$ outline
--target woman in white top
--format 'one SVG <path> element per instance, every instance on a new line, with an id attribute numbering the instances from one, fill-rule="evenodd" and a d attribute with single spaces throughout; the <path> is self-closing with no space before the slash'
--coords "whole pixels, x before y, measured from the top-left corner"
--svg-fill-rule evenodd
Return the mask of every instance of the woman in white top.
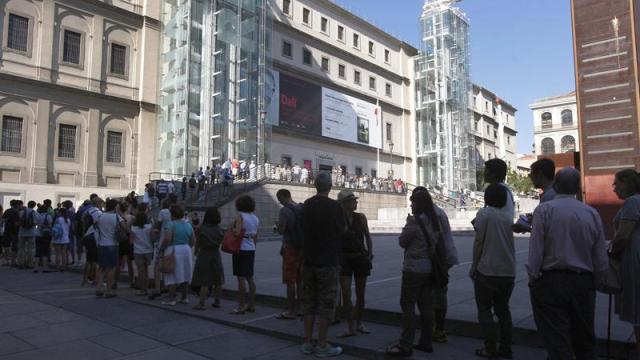
<path id="1" fill-rule="evenodd" d="M 233 275 L 237 277 L 238 281 L 238 292 L 239 304 L 237 308 L 230 313 L 235 314 L 243 314 L 246 312 L 255 312 L 255 296 L 256 288 L 253 277 L 254 271 L 254 263 L 259 219 L 253 213 L 255 209 L 255 202 L 253 198 L 248 195 L 241 195 L 236 199 L 235 204 L 238 214 L 232 226 L 236 235 L 240 235 L 244 231 L 239 253 L 233 255 L 232 259 L 233 267 Z M 248 285 L 248 300 L 247 297 L 247 283 Z"/>
<path id="2" fill-rule="evenodd" d="M 136 266 L 138 270 L 138 286 L 139 290 L 136 293 L 137 296 L 146 296 L 149 281 L 148 274 L 148 268 L 151 264 L 154 250 L 151 240 L 151 235 L 154 230 L 145 212 L 139 211 L 136 215 L 131 227 L 130 237 L 130 241 L 133 246 L 133 252 Z"/>
<path id="3" fill-rule="evenodd" d="M 62 272 L 66 269 L 67 261 L 67 247 L 70 241 L 69 236 L 71 222 L 68 216 L 67 209 L 63 207 L 59 209 L 58 216 L 54 223 L 54 227 L 52 241 L 55 251 L 55 258 L 57 269 Z"/>

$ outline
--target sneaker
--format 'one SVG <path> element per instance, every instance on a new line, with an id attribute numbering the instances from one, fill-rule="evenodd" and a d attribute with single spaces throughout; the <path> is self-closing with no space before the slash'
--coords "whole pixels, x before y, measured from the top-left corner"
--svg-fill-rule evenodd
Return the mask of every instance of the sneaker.
<path id="1" fill-rule="evenodd" d="M 174 300 L 169 300 L 161 302 L 162 305 L 172 306 L 176 306 L 177 302 Z"/>
<path id="2" fill-rule="evenodd" d="M 315 350 L 314 346 L 310 343 L 304 343 L 301 347 L 301 352 L 305 355 L 312 355 L 315 351 Z"/>
<path id="3" fill-rule="evenodd" d="M 438 343 L 447 343 L 448 341 L 448 339 L 447 334 L 445 330 L 434 330 L 433 333 L 432 337 L 432 341 Z"/>
<path id="4" fill-rule="evenodd" d="M 315 352 L 315 356 L 319 358 L 331 357 L 340 355 L 343 351 L 342 347 L 338 346 L 333 346 L 329 344 L 328 344 L 324 347 L 316 347 Z"/>

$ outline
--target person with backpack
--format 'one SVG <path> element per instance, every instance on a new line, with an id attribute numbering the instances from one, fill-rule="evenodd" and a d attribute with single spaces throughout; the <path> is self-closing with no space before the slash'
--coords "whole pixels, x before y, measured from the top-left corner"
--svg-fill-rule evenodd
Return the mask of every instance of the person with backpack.
<path id="1" fill-rule="evenodd" d="M 70 235 L 71 222 L 68 215 L 68 211 L 66 207 L 61 207 L 58 211 L 58 215 L 54 222 L 51 232 L 51 236 L 55 251 L 55 258 L 56 268 L 61 272 L 65 271 L 68 260 L 67 251 L 70 241 L 69 237 Z"/>
<path id="2" fill-rule="evenodd" d="M 99 218 L 102 213 L 101 209 L 104 203 L 102 199 L 96 195 L 92 194 L 90 202 L 83 211 L 79 213 L 83 229 L 82 242 L 86 251 L 86 259 L 84 275 L 82 283 L 83 286 L 91 280 L 95 280 L 97 269 L 98 256 L 97 241 L 98 235 L 95 224 L 95 219 Z"/>
<path id="3" fill-rule="evenodd" d="M 433 322 L 432 299 L 432 288 L 445 286 L 448 280 L 446 274 L 446 264 L 456 264 L 457 260 L 452 237 L 442 234 L 443 226 L 443 216 L 446 220 L 446 214 L 435 207 L 428 191 L 413 192 L 410 199 L 413 216 L 408 216 L 406 223 L 399 238 L 399 244 L 404 250 L 404 257 L 402 273 L 400 301 L 402 312 L 401 326 L 402 330 L 399 343 L 389 348 L 385 354 L 392 357 L 411 357 L 414 349 L 426 352 L 433 352 L 432 340 Z M 421 334 L 418 344 L 414 345 L 416 329 L 415 308 L 417 303 L 420 312 Z"/>
<path id="4" fill-rule="evenodd" d="M 16 267 L 17 265 L 17 254 L 20 224 L 20 207 L 21 201 L 17 199 L 10 200 L 10 208 L 5 211 L 2 216 L 4 223 L 3 246 L 3 254 L 5 254 L 5 258 L 11 266 Z"/>
<path id="5" fill-rule="evenodd" d="M 290 191 L 286 189 L 279 189 L 276 194 L 277 199 L 282 206 L 279 212 L 279 218 L 275 225 L 277 232 L 283 235 L 282 244 L 280 252 L 282 259 L 282 278 L 287 290 L 287 311 L 279 314 L 277 318 L 285 320 L 296 319 L 297 315 L 300 310 L 300 304 L 302 296 L 302 251 L 303 235 L 301 219 L 302 217 L 302 205 L 293 201 Z"/>
<path id="6" fill-rule="evenodd" d="M 27 207 L 20 210 L 20 222 L 17 263 L 19 269 L 33 269 L 33 262 L 35 242 L 36 232 L 36 209 L 35 211 L 36 201 L 29 201 Z"/>
<path id="7" fill-rule="evenodd" d="M 340 280 L 343 304 L 348 326 L 347 331 L 338 335 L 339 339 L 356 335 L 356 331 L 363 334 L 369 334 L 370 332 L 361 321 L 365 303 L 365 295 L 366 281 L 371 272 L 373 255 L 372 240 L 369 231 L 367 217 L 362 213 L 355 212 L 358 198 L 351 189 L 342 189 L 338 195 L 338 202 L 342 205 L 347 230 L 342 237 L 342 256 Z M 351 295 L 352 279 L 355 279 L 356 303 L 355 309 L 353 309 Z"/>
<path id="8" fill-rule="evenodd" d="M 46 272 L 44 268 L 49 262 L 51 256 L 50 252 L 51 242 L 51 232 L 53 224 L 53 217 L 49 212 L 51 205 L 51 201 L 47 199 L 43 203 L 43 205 L 38 208 L 36 220 L 37 224 L 36 243 L 36 249 L 35 256 L 37 260 L 34 271 L 36 274 L 42 267 L 42 272 Z M 46 261 L 42 261 L 46 258 Z"/>
<path id="9" fill-rule="evenodd" d="M 126 221 L 117 213 L 118 200 L 114 199 L 107 199 L 104 213 L 92 213 L 93 220 L 96 228 L 98 251 L 98 270 L 96 276 L 96 297 L 111 298 L 117 296 L 113 292 L 115 281 L 115 270 L 118 265 L 119 245 L 123 233 L 125 235 L 128 243 L 128 229 L 126 225 Z M 107 286 L 103 291 L 103 278 L 106 278 Z"/>

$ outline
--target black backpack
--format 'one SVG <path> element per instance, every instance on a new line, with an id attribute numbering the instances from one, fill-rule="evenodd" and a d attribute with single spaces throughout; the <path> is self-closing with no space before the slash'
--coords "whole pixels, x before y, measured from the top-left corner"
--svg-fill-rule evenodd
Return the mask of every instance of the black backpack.
<path id="1" fill-rule="evenodd" d="M 91 213 L 95 208 L 93 207 L 88 209 L 87 209 L 82 213 L 81 224 L 82 232 L 81 236 L 84 236 L 90 227 L 94 225 L 94 221 L 92 215 L 91 217 Z"/>
<path id="2" fill-rule="evenodd" d="M 22 218 L 21 223 L 21 227 L 25 229 L 30 229 L 34 227 L 35 226 L 35 222 L 34 217 L 35 211 L 33 210 L 30 211 L 26 209 L 23 217 Z"/>
<path id="3" fill-rule="evenodd" d="M 292 226 L 288 226 L 287 231 L 289 232 L 290 240 L 290 245 L 294 247 L 296 250 L 300 250 L 303 248 L 304 238 L 304 233 L 302 227 L 302 205 L 287 204 L 283 206 L 294 212 L 295 222 Z"/>

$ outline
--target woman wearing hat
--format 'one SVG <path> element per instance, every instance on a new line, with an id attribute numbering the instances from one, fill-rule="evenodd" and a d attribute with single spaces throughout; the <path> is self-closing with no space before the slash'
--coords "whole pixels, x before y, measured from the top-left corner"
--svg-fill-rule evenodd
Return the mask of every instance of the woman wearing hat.
<path id="1" fill-rule="evenodd" d="M 361 321 L 365 303 L 365 296 L 366 278 L 371 274 L 373 254 L 371 237 L 369 231 L 367 219 L 364 214 L 356 212 L 358 199 L 351 189 L 343 189 L 338 195 L 338 201 L 342 207 L 346 218 L 347 230 L 343 239 L 341 269 L 340 279 L 343 303 L 348 326 L 348 330 L 337 337 L 348 337 L 356 335 L 356 331 L 365 334 L 371 333 Z M 351 290 L 352 278 L 355 278 L 356 300 L 355 310 L 351 302 Z M 354 317 L 356 324 L 354 328 Z"/>

